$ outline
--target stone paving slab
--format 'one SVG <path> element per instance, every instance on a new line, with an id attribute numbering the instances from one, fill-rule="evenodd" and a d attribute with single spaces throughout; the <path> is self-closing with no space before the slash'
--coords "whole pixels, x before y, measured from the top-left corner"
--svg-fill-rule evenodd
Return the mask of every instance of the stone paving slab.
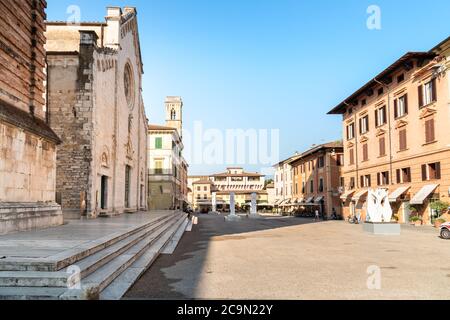
<path id="1" fill-rule="evenodd" d="M 47 260 L 53 257 L 65 256 L 72 251 L 74 253 L 81 248 L 87 248 L 91 245 L 105 240 L 116 234 L 124 233 L 143 225 L 162 218 L 174 212 L 156 211 L 148 213 L 124 214 L 118 217 L 104 218 L 99 218 L 95 220 L 83 220 L 71 221 L 62 226 L 41 230 L 11 234 L 0 236 L 0 259 L 15 259 L 19 260 L 36 259 L 40 259 Z"/>

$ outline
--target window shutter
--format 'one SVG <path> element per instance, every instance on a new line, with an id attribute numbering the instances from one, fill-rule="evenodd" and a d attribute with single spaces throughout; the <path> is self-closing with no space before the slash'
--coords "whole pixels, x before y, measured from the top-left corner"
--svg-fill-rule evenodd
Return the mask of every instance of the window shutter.
<path id="1" fill-rule="evenodd" d="M 434 119 L 430 119 L 432 120 L 429 120 L 429 126 L 430 142 L 436 141 L 435 140 L 435 132 L 434 123 Z"/>
<path id="2" fill-rule="evenodd" d="M 440 178 L 441 180 L 441 167 L 440 162 L 439 162 L 435 164 L 436 168 L 436 171 L 435 178 L 439 180 Z"/>
<path id="3" fill-rule="evenodd" d="M 379 172 L 377 175 L 377 185 L 380 186 L 381 184 L 381 175 Z"/>
<path id="4" fill-rule="evenodd" d="M 389 172 L 386 172 L 386 185 L 389 185 L 390 183 L 390 176 Z"/>
<path id="5" fill-rule="evenodd" d="M 382 156 L 386 155 L 385 144 L 385 138 L 383 137 L 381 137 L 379 141 L 380 155 L 381 156 Z"/>
<path id="6" fill-rule="evenodd" d="M 395 118 L 398 118 L 399 113 L 398 112 L 398 99 L 395 99 L 394 102 L 394 114 Z"/>
<path id="7" fill-rule="evenodd" d="M 364 187 L 364 176 L 361 176 L 360 179 L 360 186 L 363 187 Z"/>
<path id="8" fill-rule="evenodd" d="M 404 98 L 405 114 L 408 114 L 408 94 L 405 94 Z"/>
<path id="9" fill-rule="evenodd" d="M 387 114 L 386 107 L 385 105 L 382 109 L 383 115 L 383 123 L 381 124 L 386 124 L 387 122 Z"/>
<path id="10" fill-rule="evenodd" d="M 401 182 L 401 170 L 399 169 L 398 168 L 396 172 L 397 178 L 397 184 L 400 184 Z"/>
<path id="11" fill-rule="evenodd" d="M 363 146 L 363 160 L 366 161 L 368 160 L 368 146 L 369 145 L 365 144 Z"/>
<path id="12" fill-rule="evenodd" d="M 423 94 L 423 87 L 421 84 L 418 88 L 418 93 L 419 103 L 419 107 L 422 107 L 424 105 Z"/>
<path id="13" fill-rule="evenodd" d="M 378 110 L 375 110 L 375 122 L 377 128 L 379 126 L 378 119 Z"/>
<path id="14" fill-rule="evenodd" d="M 402 151 L 407 149 L 407 141 L 406 130 L 401 130 L 400 132 L 399 130 L 399 135 L 400 139 L 399 144 L 400 150 Z"/>
<path id="15" fill-rule="evenodd" d="M 426 165 L 422 165 L 422 181 L 427 181 L 427 167 Z"/>
<path id="16" fill-rule="evenodd" d="M 362 119 L 359 119 L 359 133 L 362 134 Z"/>
<path id="17" fill-rule="evenodd" d="M 431 83 L 432 83 L 432 100 L 433 102 L 437 101 L 437 93 L 436 82 L 436 78 L 434 78 Z"/>
<path id="18" fill-rule="evenodd" d="M 425 133 L 426 143 L 429 143 L 434 141 L 435 140 L 434 119 L 432 119 L 425 122 Z"/>

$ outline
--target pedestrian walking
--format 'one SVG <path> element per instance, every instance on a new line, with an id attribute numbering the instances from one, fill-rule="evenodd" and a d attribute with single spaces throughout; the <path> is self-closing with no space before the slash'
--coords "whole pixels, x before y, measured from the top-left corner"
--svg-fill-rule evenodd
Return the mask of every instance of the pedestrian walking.
<path id="1" fill-rule="evenodd" d="M 319 210 L 316 210 L 315 213 L 315 221 L 320 221 L 320 215 Z"/>

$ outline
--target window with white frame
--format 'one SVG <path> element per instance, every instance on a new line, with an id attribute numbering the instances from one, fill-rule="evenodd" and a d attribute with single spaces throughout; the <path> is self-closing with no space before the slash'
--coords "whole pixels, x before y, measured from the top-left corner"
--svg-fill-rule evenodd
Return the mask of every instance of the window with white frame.
<path id="1" fill-rule="evenodd" d="M 354 132 L 355 127 L 354 123 L 351 123 L 351 124 L 347 126 L 347 139 L 350 140 L 354 138 L 355 136 L 355 130 Z"/>
<path id="2" fill-rule="evenodd" d="M 360 134 L 364 134 L 368 132 L 369 130 L 369 119 L 368 115 L 367 115 L 360 119 Z"/>

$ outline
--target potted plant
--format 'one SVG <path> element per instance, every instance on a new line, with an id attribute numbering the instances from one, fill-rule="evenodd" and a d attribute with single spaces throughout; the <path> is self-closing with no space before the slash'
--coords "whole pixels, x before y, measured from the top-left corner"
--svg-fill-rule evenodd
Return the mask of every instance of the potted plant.
<path id="1" fill-rule="evenodd" d="M 438 200 L 440 201 L 435 201 L 430 204 L 431 209 L 433 210 L 436 215 L 436 216 L 433 213 L 433 217 L 436 217 L 437 215 L 438 219 L 434 220 L 434 224 L 436 227 L 440 227 L 441 224 L 446 222 L 447 221 L 441 217 L 447 212 L 450 205 L 448 204 L 450 203 L 445 202 Z"/>
<path id="2" fill-rule="evenodd" d="M 411 224 L 417 226 L 421 226 L 422 224 L 422 220 L 420 216 L 418 215 L 413 215 L 415 216 L 411 216 L 410 219 Z"/>

